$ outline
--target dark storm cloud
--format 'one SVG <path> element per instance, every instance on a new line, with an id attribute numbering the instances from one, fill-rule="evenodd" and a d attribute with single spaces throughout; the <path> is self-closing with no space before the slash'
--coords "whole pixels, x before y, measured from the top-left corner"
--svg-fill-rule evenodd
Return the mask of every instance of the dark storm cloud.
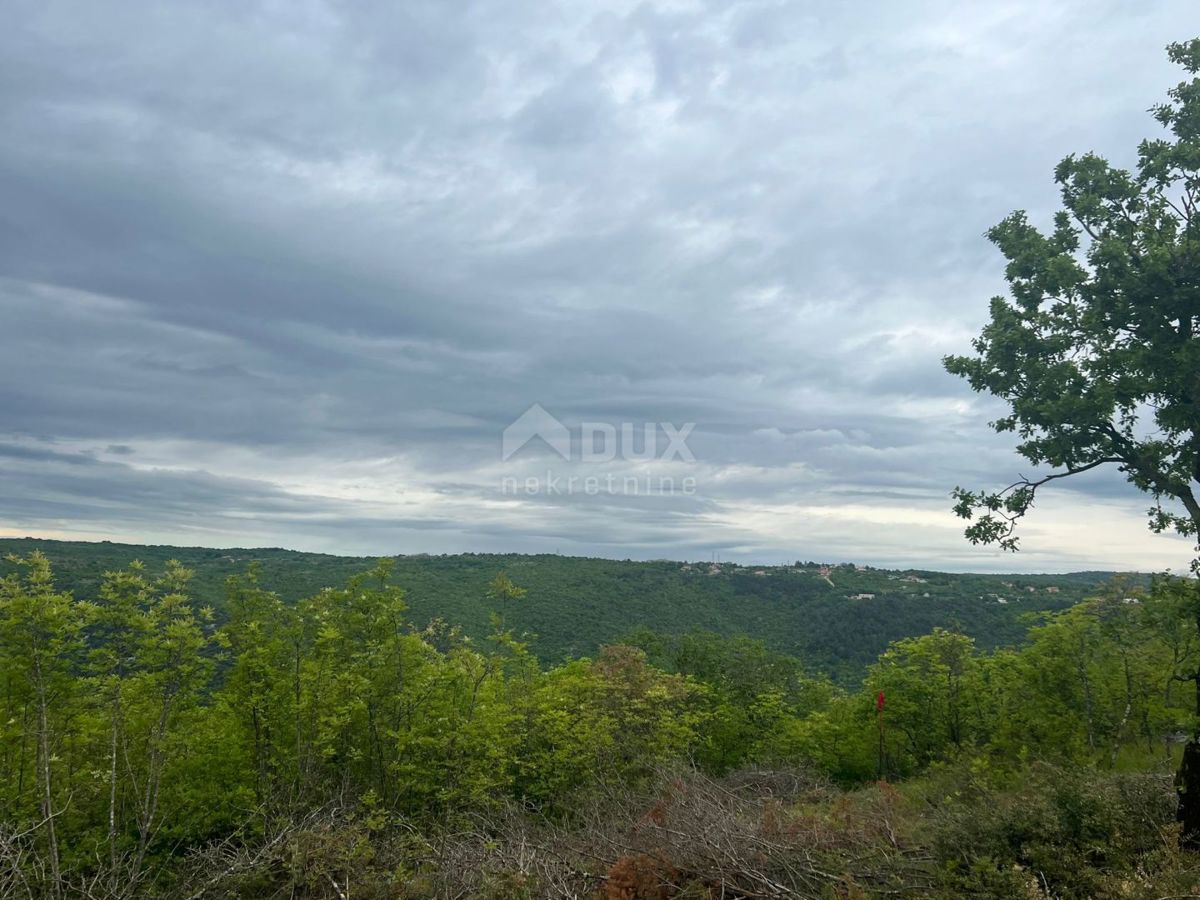
<path id="1" fill-rule="evenodd" d="M 1188 3 L 1011 3 L 975 8 L 944 2 L 858 7 L 748 2 L 518 6 L 482 3 L 123 4 L 17 3 L 0 48 L 0 529 L 277 544 L 343 551 L 521 549 L 645 556 L 838 557 L 972 567 L 1012 563 L 968 555 L 945 508 L 953 484 L 998 482 L 1021 468 L 1005 442 L 985 432 L 994 409 L 940 371 L 941 354 L 963 351 L 1003 282 L 982 231 L 1017 205 L 1042 218 L 1055 204 L 1049 170 L 1065 153 L 1096 148 L 1125 163 L 1152 124 L 1143 111 L 1177 80 L 1161 49 L 1194 27 Z M 500 480 L 544 472 L 546 456 L 500 462 L 500 431 L 536 401 L 576 430 L 586 421 L 695 423 L 693 468 L 561 465 L 563 473 L 693 473 L 695 496 L 504 496 Z M 1131 562 L 1048 524 L 1034 567 Z M 1059 496 L 1079 516 L 1130 508 L 1120 481 L 1097 479 Z"/>

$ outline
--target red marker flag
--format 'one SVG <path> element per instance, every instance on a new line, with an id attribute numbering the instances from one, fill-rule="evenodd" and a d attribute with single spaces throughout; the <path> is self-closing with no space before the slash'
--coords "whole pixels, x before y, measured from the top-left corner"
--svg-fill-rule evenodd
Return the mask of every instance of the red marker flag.
<path id="1" fill-rule="evenodd" d="M 876 701 L 876 711 L 882 713 L 885 703 L 885 697 L 884 693 L 881 689 L 877 694 Z"/>

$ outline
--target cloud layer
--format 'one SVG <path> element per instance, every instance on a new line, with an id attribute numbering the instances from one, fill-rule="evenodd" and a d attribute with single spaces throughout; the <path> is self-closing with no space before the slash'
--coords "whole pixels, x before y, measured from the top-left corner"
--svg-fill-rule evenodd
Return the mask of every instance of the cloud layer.
<path id="1" fill-rule="evenodd" d="M 1137 494 L 1104 477 L 1047 496 L 1016 559 L 966 547 L 947 505 L 950 487 L 1005 482 L 1021 463 L 984 425 L 995 409 L 940 370 L 940 355 L 964 350 L 1002 284 L 999 259 L 981 233 L 1015 206 L 1044 219 L 1056 201 L 1049 172 L 1065 153 L 1094 149 L 1124 163 L 1154 126 L 1144 111 L 1179 79 L 1161 49 L 1195 27 L 1191 3 L 1005 2 L 975 9 L 952 3 L 500 3 L 80 4 L 17 2 L 0 46 L 0 533 L 277 546 L 362 553 L 492 550 L 751 560 L 837 559 L 950 569 L 1184 566 L 1187 544 L 1145 534 Z M 584 422 L 696 424 L 688 440 L 695 462 L 564 462 L 544 447 L 501 460 L 501 430 L 536 401 L 577 431 Z M 504 480 L 546 476 L 694 478 L 694 492 L 512 493 Z"/>

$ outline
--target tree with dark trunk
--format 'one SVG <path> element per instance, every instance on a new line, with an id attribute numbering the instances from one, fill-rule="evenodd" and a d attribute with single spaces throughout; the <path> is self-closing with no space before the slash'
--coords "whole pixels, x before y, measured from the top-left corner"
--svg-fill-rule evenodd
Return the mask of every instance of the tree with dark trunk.
<path id="1" fill-rule="evenodd" d="M 996 432 L 1016 434 L 1018 451 L 1041 471 L 998 490 L 954 489 L 955 511 L 968 522 L 968 540 L 1017 550 L 1016 525 L 1032 507 L 1039 489 L 1053 481 L 1111 466 L 1151 498 L 1150 529 L 1197 537 L 1200 527 L 1200 269 L 1200 39 L 1169 45 L 1168 56 L 1191 76 L 1167 92 L 1168 100 L 1151 111 L 1167 135 L 1140 143 L 1134 171 L 1117 168 L 1093 153 L 1065 158 L 1054 172 L 1064 203 L 1047 233 L 1031 224 L 1023 211 L 1014 212 L 987 233 L 1006 258 L 1009 296 L 992 298 L 990 321 L 973 343 L 974 355 L 946 357 L 946 370 L 1008 403 L 1008 413 L 991 423 Z M 1178 775 L 1183 844 L 1200 849 L 1200 711 Z M 1200 673 L 1192 675 L 1200 703 Z"/>

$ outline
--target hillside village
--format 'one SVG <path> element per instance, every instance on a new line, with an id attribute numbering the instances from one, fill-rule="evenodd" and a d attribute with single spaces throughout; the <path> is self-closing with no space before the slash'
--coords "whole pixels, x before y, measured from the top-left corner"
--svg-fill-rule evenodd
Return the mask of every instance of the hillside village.
<path id="1" fill-rule="evenodd" d="M 754 577 L 800 577 L 814 578 L 834 588 L 872 586 L 872 590 L 861 590 L 845 594 L 847 601 L 871 600 L 889 593 L 901 593 L 928 598 L 932 596 L 930 589 L 921 590 L 912 586 L 937 584 L 937 573 L 920 572 L 915 570 L 893 571 L 852 563 L 832 564 L 808 562 L 788 566 L 752 567 L 729 562 L 683 563 L 679 566 L 681 573 L 714 576 L 739 576 L 748 574 Z M 978 593 L 975 599 L 990 601 L 1003 605 L 1029 600 L 1029 595 L 1059 595 L 1062 591 L 1062 585 L 1043 582 L 1055 576 L 1025 576 L 1026 581 L 999 580 L 998 585 L 1005 590 Z M 1144 582 L 1144 576 L 1134 576 L 1136 582 Z M 985 578 L 997 576 L 978 576 Z"/>

